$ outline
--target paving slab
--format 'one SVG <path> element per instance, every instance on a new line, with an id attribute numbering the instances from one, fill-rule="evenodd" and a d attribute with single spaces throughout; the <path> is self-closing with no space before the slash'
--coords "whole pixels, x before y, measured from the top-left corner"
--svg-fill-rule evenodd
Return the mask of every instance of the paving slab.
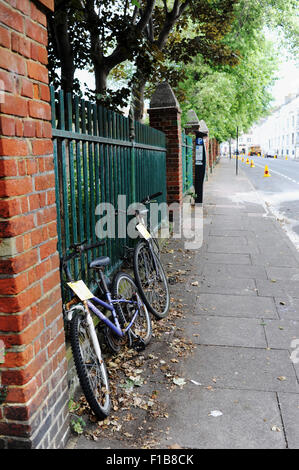
<path id="1" fill-rule="evenodd" d="M 202 255 L 201 260 L 203 262 L 213 263 L 218 264 L 238 264 L 236 265 L 244 264 L 251 265 L 251 255 L 247 254 L 238 254 L 216 253 L 211 253 L 207 252 Z"/>
<path id="2" fill-rule="evenodd" d="M 212 219 L 212 221 L 211 225 L 215 227 L 227 229 L 232 230 L 243 230 L 247 228 L 248 227 L 247 222 L 244 218 L 243 216 L 230 217 L 228 216 L 218 215 L 214 215 Z"/>
<path id="3" fill-rule="evenodd" d="M 292 343 L 295 339 L 299 340 L 299 320 L 288 320 L 284 319 L 278 320 L 269 320 L 264 320 L 264 325 L 267 342 L 269 347 L 272 348 L 291 350 L 292 348 Z"/>
<path id="4" fill-rule="evenodd" d="M 251 261 L 252 265 L 259 265 L 267 267 L 294 267 L 294 268 L 298 267 L 298 262 L 291 253 L 283 256 L 275 252 L 271 252 L 267 254 L 263 253 L 250 253 Z"/>
<path id="5" fill-rule="evenodd" d="M 255 281 L 251 279 L 225 279 L 221 277 L 215 277 L 210 280 L 204 280 L 204 279 L 199 282 L 198 292 L 199 294 L 203 293 L 226 294 L 233 294 L 247 296 L 257 296 L 257 293 Z"/>
<path id="6" fill-rule="evenodd" d="M 214 244 L 218 246 L 219 244 L 223 244 L 223 246 L 227 246 L 227 247 L 236 245 L 236 244 L 240 246 L 248 246 L 248 241 L 245 234 L 243 232 L 243 235 L 238 237 L 235 236 L 231 237 L 230 236 L 222 237 L 210 235 L 207 239 L 207 243 L 209 246 Z"/>
<path id="7" fill-rule="evenodd" d="M 212 225 L 209 229 L 208 235 L 212 236 L 225 237 L 246 237 L 248 234 L 248 230 L 233 230 L 227 229 L 225 230 L 220 228 L 216 228 Z"/>
<path id="8" fill-rule="evenodd" d="M 208 209 L 210 213 L 217 215 L 227 215 L 225 216 L 237 215 L 244 216 L 244 214 L 264 214 L 265 212 L 264 207 L 259 204 L 241 204 L 235 203 L 237 204 L 226 204 L 228 205 L 219 204 L 215 205 L 215 204 L 205 205 Z"/>
<path id="9" fill-rule="evenodd" d="M 259 250 L 257 246 L 250 245 L 247 240 L 246 244 L 240 244 L 236 238 L 235 241 L 227 240 L 226 238 L 218 239 L 221 237 L 214 237 L 214 239 L 207 242 L 208 246 L 207 252 L 221 253 L 238 254 L 258 254 Z"/>
<path id="10" fill-rule="evenodd" d="M 211 386 L 214 388 L 235 388 L 240 389 L 299 393 L 299 387 L 295 371 L 292 362 L 290 361 L 288 351 L 282 350 L 272 350 L 252 348 L 210 346 L 198 345 L 192 357 L 187 359 L 184 368 L 181 372 L 188 381 L 192 379 L 200 383 L 205 386 Z M 285 378 L 281 381 L 279 377 Z"/>
<path id="11" fill-rule="evenodd" d="M 207 311 L 210 316 L 214 315 L 226 317 L 257 318 L 270 318 L 275 319 L 279 318 L 277 312 L 273 298 L 265 297 L 258 297 L 250 296 L 246 297 L 246 302 L 244 301 L 244 297 L 239 295 L 203 294 L 205 293 L 200 293 L 194 312 L 198 315 L 207 315 Z"/>
<path id="12" fill-rule="evenodd" d="M 258 279 L 256 280 L 258 295 L 265 296 L 286 296 L 290 296 L 294 298 L 299 299 L 299 281 L 285 280 L 264 280 Z"/>
<path id="13" fill-rule="evenodd" d="M 299 395 L 295 395 L 287 393 L 278 393 L 278 397 L 279 405 L 281 410 L 286 438 L 287 446 L 290 449 L 299 449 L 299 425 L 298 427 L 299 419 Z"/>
<path id="14" fill-rule="evenodd" d="M 267 275 L 269 279 L 282 280 L 292 280 L 299 281 L 299 268 L 277 267 L 266 267 L 266 269 Z"/>
<path id="15" fill-rule="evenodd" d="M 299 320 L 299 299 L 295 299 L 288 295 L 284 295 L 286 296 L 280 296 L 276 298 L 274 298 L 279 318 L 292 319 Z"/>
<path id="16" fill-rule="evenodd" d="M 235 278 L 240 279 L 267 279 L 267 274 L 265 268 L 262 266 L 256 266 L 221 264 L 210 263 L 206 262 L 202 271 L 203 276 L 207 279 L 216 277 L 223 277 L 229 279 Z"/>
<path id="17" fill-rule="evenodd" d="M 260 348 L 267 348 L 267 344 L 264 329 L 260 319 L 236 318 L 227 317 L 224 322 L 223 317 L 211 316 L 201 316 L 200 319 L 195 314 L 185 327 L 185 331 L 195 344 L 229 346 Z"/>
<path id="18" fill-rule="evenodd" d="M 212 392 L 203 389 L 195 385 L 190 384 L 177 393 L 168 395 L 169 408 L 175 411 L 170 416 L 167 424 L 170 429 L 168 434 L 163 433 L 159 448 L 167 448 L 172 444 L 178 444 L 181 448 L 204 449 L 282 449 L 287 447 L 283 431 L 271 431 L 275 425 L 281 430 L 283 430 L 276 394 L 255 391 L 216 389 Z M 211 415 L 211 411 L 221 411 L 221 415 L 215 418 Z"/>

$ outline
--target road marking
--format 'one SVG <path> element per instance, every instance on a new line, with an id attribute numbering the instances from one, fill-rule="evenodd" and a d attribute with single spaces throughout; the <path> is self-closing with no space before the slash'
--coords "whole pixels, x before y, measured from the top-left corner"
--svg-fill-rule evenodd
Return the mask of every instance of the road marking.
<path id="1" fill-rule="evenodd" d="M 298 185 L 299 185 L 299 181 L 297 181 L 277 171 L 272 169 L 270 169 L 268 170 L 272 173 L 274 173 L 291 181 Z M 263 168 L 262 166 L 256 163 L 256 167 L 257 166 L 261 168 Z"/>

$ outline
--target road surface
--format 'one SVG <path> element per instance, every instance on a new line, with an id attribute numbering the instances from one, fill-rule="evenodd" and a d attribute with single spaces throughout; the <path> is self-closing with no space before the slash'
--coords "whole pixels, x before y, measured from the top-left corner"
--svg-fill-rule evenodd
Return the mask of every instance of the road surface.
<path id="1" fill-rule="evenodd" d="M 246 163 L 246 157 L 243 162 L 239 159 L 238 164 L 239 168 L 243 170 L 248 177 L 267 207 L 279 220 L 295 245 L 299 248 L 299 161 L 257 157 L 249 157 L 249 162 L 254 161 L 255 168 Z M 270 177 L 264 177 L 264 173 L 266 164 L 268 166 Z M 232 165 L 236 163 L 236 159 L 232 159 Z"/>

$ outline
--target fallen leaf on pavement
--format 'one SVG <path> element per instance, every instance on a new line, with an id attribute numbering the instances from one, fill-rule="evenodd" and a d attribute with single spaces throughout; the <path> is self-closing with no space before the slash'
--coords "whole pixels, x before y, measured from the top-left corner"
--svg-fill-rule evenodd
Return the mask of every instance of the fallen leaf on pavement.
<path id="1" fill-rule="evenodd" d="M 182 449 L 182 447 L 178 444 L 173 444 L 168 447 L 170 449 Z"/>

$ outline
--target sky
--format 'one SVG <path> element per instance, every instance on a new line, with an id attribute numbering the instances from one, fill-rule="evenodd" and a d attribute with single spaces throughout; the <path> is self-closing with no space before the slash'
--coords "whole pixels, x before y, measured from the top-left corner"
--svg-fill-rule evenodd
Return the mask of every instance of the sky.
<path id="1" fill-rule="evenodd" d="M 276 82 L 272 90 L 273 95 L 275 100 L 275 105 L 279 105 L 283 103 L 285 98 L 288 94 L 293 93 L 299 92 L 299 67 L 295 65 L 295 61 L 287 60 L 281 63 L 280 68 L 278 74 L 279 78 Z"/>

